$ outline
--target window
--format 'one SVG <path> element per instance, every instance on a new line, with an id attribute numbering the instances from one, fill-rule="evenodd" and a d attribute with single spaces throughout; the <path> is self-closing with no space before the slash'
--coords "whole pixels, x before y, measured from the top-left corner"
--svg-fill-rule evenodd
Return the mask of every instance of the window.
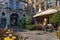
<path id="1" fill-rule="evenodd" d="M 28 1 L 26 0 L 21 0 L 24 1 Z"/>
<path id="2" fill-rule="evenodd" d="M 5 18 L 1 18 L 1 26 L 6 26 L 6 19 Z"/>
<path id="3" fill-rule="evenodd" d="M 32 0 L 32 4 L 34 4 L 34 0 Z"/>
<path id="4" fill-rule="evenodd" d="M 53 0 L 47 0 L 47 8 L 51 8 L 53 6 L 52 1 Z"/>
<path id="5" fill-rule="evenodd" d="M 39 10 L 39 5 L 37 5 L 36 8 L 36 12 L 40 11 Z"/>
<path id="6" fill-rule="evenodd" d="M 60 6 L 60 0 L 56 0 L 56 5 L 59 6 Z"/>
<path id="7" fill-rule="evenodd" d="M 52 2 L 52 0 L 47 0 L 48 3 Z"/>
<path id="8" fill-rule="evenodd" d="M 25 17 L 25 14 L 23 14 L 23 17 Z"/>
<path id="9" fill-rule="evenodd" d="M 37 3 L 39 0 L 36 0 Z"/>
<path id="10" fill-rule="evenodd" d="M 5 16 L 5 12 L 2 12 L 2 16 Z"/>
<path id="11" fill-rule="evenodd" d="M 11 9 L 14 9 L 14 1 L 12 0 L 10 0 L 9 5 Z"/>
<path id="12" fill-rule="evenodd" d="M 32 14 L 35 13 L 35 10 L 36 9 L 32 8 Z"/>
<path id="13" fill-rule="evenodd" d="M 26 0 L 21 0 L 21 1 L 26 3 L 28 1 Z"/>
<path id="14" fill-rule="evenodd" d="M 44 2 L 42 2 L 41 5 L 41 10 L 43 10 L 45 5 L 44 6 Z"/>
<path id="15" fill-rule="evenodd" d="M 19 2 L 16 2 L 16 9 L 20 9 L 19 6 Z"/>

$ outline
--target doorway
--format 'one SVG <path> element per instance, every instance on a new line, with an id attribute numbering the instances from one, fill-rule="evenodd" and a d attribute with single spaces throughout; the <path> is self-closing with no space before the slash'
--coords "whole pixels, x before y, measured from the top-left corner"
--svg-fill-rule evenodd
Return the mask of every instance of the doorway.
<path id="1" fill-rule="evenodd" d="M 18 26 L 18 14 L 14 13 L 12 15 L 11 13 L 10 20 L 10 25 L 13 26 Z"/>

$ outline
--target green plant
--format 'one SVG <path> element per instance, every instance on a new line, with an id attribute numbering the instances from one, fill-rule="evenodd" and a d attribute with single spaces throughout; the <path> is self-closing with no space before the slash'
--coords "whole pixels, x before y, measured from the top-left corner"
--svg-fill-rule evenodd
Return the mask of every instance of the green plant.
<path id="1" fill-rule="evenodd" d="M 54 23 L 60 23 L 60 12 L 57 12 L 55 13 L 50 17 L 49 22 Z"/>
<path id="2" fill-rule="evenodd" d="M 26 24 L 31 24 L 32 19 L 29 15 L 27 18 L 26 16 Z"/>
<path id="3" fill-rule="evenodd" d="M 19 24 L 21 28 L 25 28 L 26 23 L 25 19 L 21 19 L 19 23 Z"/>
<path id="4" fill-rule="evenodd" d="M 29 25 L 29 30 L 32 31 L 33 30 L 33 26 L 31 25 Z"/>

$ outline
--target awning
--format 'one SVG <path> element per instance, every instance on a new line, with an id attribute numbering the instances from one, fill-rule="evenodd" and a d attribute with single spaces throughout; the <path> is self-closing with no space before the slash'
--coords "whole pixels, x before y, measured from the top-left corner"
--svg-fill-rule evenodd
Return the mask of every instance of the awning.
<path id="1" fill-rule="evenodd" d="M 34 17 L 46 15 L 51 14 L 57 12 L 57 10 L 53 9 L 49 9 L 45 11 L 37 14 L 32 17 Z"/>

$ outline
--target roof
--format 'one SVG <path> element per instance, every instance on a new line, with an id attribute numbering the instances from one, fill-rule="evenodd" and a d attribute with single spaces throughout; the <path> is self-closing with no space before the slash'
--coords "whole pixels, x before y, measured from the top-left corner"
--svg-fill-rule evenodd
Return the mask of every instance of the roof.
<path id="1" fill-rule="evenodd" d="M 54 9 L 49 9 L 45 11 L 37 14 L 32 17 L 34 17 L 46 15 L 55 13 L 56 12 L 58 11 Z"/>

